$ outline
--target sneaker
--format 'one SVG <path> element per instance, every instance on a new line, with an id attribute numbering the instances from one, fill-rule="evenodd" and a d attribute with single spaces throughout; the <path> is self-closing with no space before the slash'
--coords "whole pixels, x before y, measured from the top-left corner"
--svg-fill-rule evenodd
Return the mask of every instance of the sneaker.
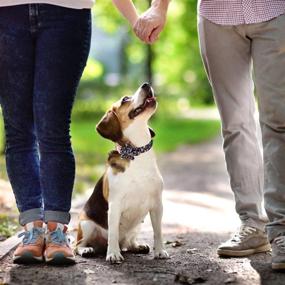
<path id="1" fill-rule="evenodd" d="M 73 251 L 70 246 L 69 241 L 66 234 L 67 230 L 67 226 L 59 223 L 53 222 L 48 222 L 47 226 L 46 243 L 46 247 L 44 255 L 45 259 L 48 264 L 60 265 L 75 264 L 75 257 Z"/>
<path id="2" fill-rule="evenodd" d="M 13 255 L 13 262 L 20 264 L 28 264 L 35 263 L 43 261 L 43 255 L 45 243 L 44 241 L 45 235 L 45 230 L 43 227 L 43 221 L 35 221 L 29 223 L 24 226 L 25 231 L 19 234 L 18 237 L 23 237 L 21 244 L 17 247 Z"/>
<path id="3" fill-rule="evenodd" d="M 232 238 L 219 246 L 217 250 L 218 255 L 222 256 L 237 257 L 247 256 L 252 254 L 270 251 L 271 247 L 268 241 L 266 233 L 256 228 L 243 225 L 240 229 Z"/>
<path id="4" fill-rule="evenodd" d="M 277 237 L 273 240 L 271 245 L 272 247 L 272 269 L 277 270 L 284 270 L 285 268 L 285 234 L 282 235 Z"/>

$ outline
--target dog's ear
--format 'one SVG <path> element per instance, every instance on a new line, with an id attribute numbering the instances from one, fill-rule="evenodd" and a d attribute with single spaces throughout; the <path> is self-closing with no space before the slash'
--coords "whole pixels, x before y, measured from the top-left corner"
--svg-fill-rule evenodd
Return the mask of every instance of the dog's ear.
<path id="1" fill-rule="evenodd" d="M 152 138 L 155 137 L 156 134 L 155 133 L 153 129 L 149 127 L 149 130 Z"/>
<path id="2" fill-rule="evenodd" d="M 100 135 L 115 142 L 118 142 L 122 137 L 123 136 L 120 123 L 118 118 L 115 112 L 113 111 L 108 111 L 103 117 L 98 124 L 97 123 L 96 129 Z"/>

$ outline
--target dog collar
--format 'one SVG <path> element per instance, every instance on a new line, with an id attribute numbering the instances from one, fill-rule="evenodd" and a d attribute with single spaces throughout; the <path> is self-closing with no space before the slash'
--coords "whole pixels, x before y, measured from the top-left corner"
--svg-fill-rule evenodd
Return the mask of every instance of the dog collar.
<path id="1" fill-rule="evenodd" d="M 119 152 L 122 159 L 125 159 L 134 160 L 135 156 L 137 156 L 148 151 L 152 148 L 153 144 L 153 140 L 151 140 L 147 145 L 140 147 L 135 147 L 130 144 L 127 143 L 122 146 L 118 146 L 118 152 Z"/>

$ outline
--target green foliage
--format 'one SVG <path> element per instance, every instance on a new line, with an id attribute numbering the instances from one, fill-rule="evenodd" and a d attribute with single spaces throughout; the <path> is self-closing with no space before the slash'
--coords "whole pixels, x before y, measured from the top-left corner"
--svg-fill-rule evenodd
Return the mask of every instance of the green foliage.
<path id="1" fill-rule="evenodd" d="M 17 221 L 15 218 L 12 218 L 8 216 L 5 214 L 0 214 L 0 238 L 4 237 L 7 238 L 11 236 L 16 232 L 18 228 Z"/>
<path id="2" fill-rule="evenodd" d="M 167 91 L 171 95 L 181 95 L 186 96 L 190 99 L 191 103 L 198 104 L 204 103 L 209 104 L 213 102 L 211 94 L 203 66 L 201 60 L 199 50 L 197 31 L 197 17 L 196 10 L 197 2 L 193 0 L 182 1 L 172 1 L 169 9 L 167 25 L 158 42 L 154 45 L 156 58 L 155 61 L 155 69 L 162 83 L 162 89 Z"/>
<path id="3" fill-rule="evenodd" d="M 152 47 L 154 56 L 153 61 L 154 80 L 156 94 L 160 99 L 159 115 L 153 119 L 151 125 L 158 130 L 155 145 L 156 151 L 161 152 L 173 150 L 181 144 L 198 143 L 213 137 L 218 133 L 219 123 L 214 121 L 179 119 L 172 116 L 183 113 L 191 105 L 205 105 L 214 103 L 200 57 L 197 35 L 197 29 L 196 0 L 181 0 L 179 1 L 172 1 L 169 8 L 167 24 L 159 40 Z M 122 80 L 120 85 L 115 87 L 106 86 L 104 82 L 105 68 L 103 64 L 93 59 L 89 59 L 79 87 L 76 103 L 73 110 L 72 139 L 76 155 L 77 165 L 76 190 L 79 192 L 91 186 L 102 172 L 102 168 L 97 166 L 105 161 L 108 151 L 112 148 L 112 144 L 98 136 L 95 130 L 95 124 L 113 102 L 123 96 L 133 94 L 134 90 L 145 80 L 145 66 L 147 54 L 147 46 L 138 40 L 133 33 L 127 23 L 114 7 L 111 1 L 97 1 L 93 11 L 93 18 L 96 24 L 109 34 L 114 34 L 122 27 L 128 31 L 129 37 L 125 44 L 122 54 L 125 58 L 121 76 Z M 134 1 L 140 12 L 145 11 L 149 4 L 148 0 Z M 7 178 L 4 169 L 4 158 L 0 155 L 0 177 Z M 2 118 L 0 118 L 0 152 L 3 145 L 3 131 Z"/>
<path id="4" fill-rule="evenodd" d="M 178 118 L 164 117 L 162 118 L 158 117 L 150 124 L 157 132 L 157 136 L 155 140 L 155 148 L 158 153 L 166 152 L 175 150 L 178 146 L 186 144 L 195 144 L 210 140 L 218 135 L 220 128 L 220 122 L 211 120 L 191 120 L 183 118 Z"/>
<path id="5" fill-rule="evenodd" d="M 181 0 L 179 1 L 171 1 L 168 14 L 167 24 L 158 41 L 152 46 L 154 54 L 153 66 L 155 77 L 156 90 L 160 93 L 178 97 L 186 97 L 192 105 L 213 104 L 213 100 L 207 78 L 200 57 L 197 33 L 197 0 Z M 137 39 L 130 29 L 127 23 L 116 10 L 110 1 L 98 1 L 94 8 L 94 19 L 99 26 L 109 33 L 115 33 L 119 27 L 125 26 L 129 31 L 129 40 L 125 48 L 125 52 L 127 63 L 127 73 L 122 83 L 133 87 L 145 80 L 145 65 L 147 53 L 147 46 Z M 148 4 L 148 0 L 142 1 L 134 1 L 140 12 L 146 11 Z"/>
<path id="6" fill-rule="evenodd" d="M 191 120 L 183 118 L 176 118 L 167 116 L 157 117 L 149 124 L 157 131 L 157 135 L 155 139 L 155 149 L 159 152 L 164 152 L 172 150 L 183 144 L 194 144 L 199 143 L 217 136 L 220 128 L 220 124 L 219 121 L 207 120 Z M 94 117 L 94 120 L 78 120 L 73 122 L 72 127 L 72 137 L 74 149 L 76 153 L 86 154 L 92 156 L 97 163 L 102 161 L 102 156 L 105 160 L 106 155 L 112 148 L 114 144 L 110 141 L 103 138 L 95 131 L 95 124 L 99 121 L 100 117 Z"/>
<path id="7" fill-rule="evenodd" d="M 75 193 L 80 193 L 93 186 L 98 178 L 104 171 L 104 165 L 108 152 L 114 148 L 114 144 L 100 136 L 95 130 L 95 125 L 100 119 L 103 113 L 106 108 L 102 106 L 102 112 L 94 112 L 98 109 L 95 102 L 93 108 L 81 104 L 85 101 L 80 100 L 76 103 L 71 128 L 72 140 L 73 148 L 75 152 L 76 162 L 76 170 Z M 162 153 L 174 150 L 179 146 L 183 144 L 194 144 L 209 140 L 218 134 L 220 127 L 218 121 L 204 120 L 192 120 L 181 118 L 173 117 L 170 111 L 165 112 L 161 112 L 151 120 L 151 126 L 156 132 L 154 147 L 158 153 Z M 8 180 L 5 169 L 5 161 L 4 156 L 0 156 L 0 178 Z M 11 230 L 4 221 L 2 228 L 0 226 L 0 234 L 8 234 Z M 177 114 L 177 108 L 172 107 L 174 112 L 172 112 Z M 171 105 L 169 100 L 167 106 Z M 0 138 L 2 134 L 0 130 Z M 89 112 L 84 111 L 89 109 Z M 1 216 L 0 223 L 1 225 Z"/>
<path id="8" fill-rule="evenodd" d="M 2 115 L 1 110 L 1 106 L 0 108 L 0 154 L 3 153 L 4 149 L 3 151 L 4 145 L 4 127 Z"/>
<path id="9" fill-rule="evenodd" d="M 91 58 L 89 58 L 86 66 L 83 73 L 81 80 L 82 82 L 86 81 L 90 81 L 95 79 L 96 78 L 101 77 L 103 74 L 103 67 L 101 63 Z"/>
<path id="10" fill-rule="evenodd" d="M 107 1 L 97 1 L 93 10 L 93 18 L 97 25 L 107 32 L 110 33 L 115 33 L 120 26 L 125 25 L 126 25 L 126 22 L 113 5 L 111 0 Z M 147 9 L 148 5 L 148 0 L 135 0 L 134 2 L 139 11 L 143 11 Z"/>
<path id="11" fill-rule="evenodd" d="M 99 176 L 103 174 L 105 161 L 108 153 L 114 148 L 114 143 L 101 137 L 95 130 L 95 124 L 99 121 L 101 116 L 94 114 L 93 118 L 86 118 L 74 120 L 72 124 L 72 136 L 73 146 L 76 156 L 77 173 L 75 187 L 75 193 L 80 193 L 86 189 L 93 187 Z M 185 144 L 194 144 L 203 142 L 215 137 L 219 132 L 220 128 L 220 124 L 218 121 L 206 120 L 192 120 L 167 116 L 157 116 L 152 120 L 150 125 L 156 132 L 156 136 L 154 142 L 154 147 L 157 153 L 162 153 L 175 150 L 179 146 Z"/>

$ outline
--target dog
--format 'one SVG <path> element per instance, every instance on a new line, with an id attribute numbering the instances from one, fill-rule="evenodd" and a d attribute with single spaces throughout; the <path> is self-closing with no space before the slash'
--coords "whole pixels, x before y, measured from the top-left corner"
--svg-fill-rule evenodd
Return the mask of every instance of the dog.
<path id="1" fill-rule="evenodd" d="M 87 257 L 92 256 L 97 253 L 107 251 L 106 260 L 112 263 L 121 263 L 124 259 L 121 252 L 126 251 L 133 253 L 149 253 L 150 249 L 147 244 L 141 244 L 136 241 L 140 225 L 148 213 L 150 214 L 154 235 L 154 257 L 162 259 L 170 257 L 163 246 L 161 224 L 163 209 L 162 200 L 163 180 L 158 168 L 155 155 L 152 146 L 152 139 L 155 135 L 154 131 L 148 126 L 148 121 L 157 109 L 157 104 L 152 87 L 148 83 L 144 83 L 133 96 L 123 98 L 116 102 L 97 124 L 96 129 L 101 136 L 116 143 L 117 149 L 110 152 L 107 162 L 106 171 L 97 183 L 94 190 L 79 217 L 76 251 L 80 256 Z"/>

